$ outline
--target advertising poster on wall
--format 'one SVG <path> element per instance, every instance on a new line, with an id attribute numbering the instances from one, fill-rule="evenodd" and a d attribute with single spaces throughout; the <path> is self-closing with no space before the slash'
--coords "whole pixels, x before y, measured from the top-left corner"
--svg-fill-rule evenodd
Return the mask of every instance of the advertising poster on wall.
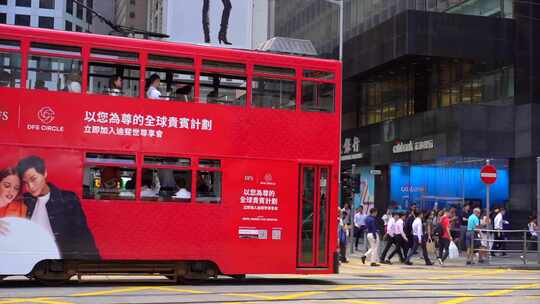
<path id="1" fill-rule="evenodd" d="M 253 0 L 193 0 L 189 1 L 168 1 L 168 11 L 177 12 L 182 12 L 180 18 L 175 18 L 167 21 L 167 30 L 171 41 L 178 41 L 201 44 L 205 43 L 217 46 L 228 46 L 236 48 L 241 48 L 250 49 L 252 37 Z"/>

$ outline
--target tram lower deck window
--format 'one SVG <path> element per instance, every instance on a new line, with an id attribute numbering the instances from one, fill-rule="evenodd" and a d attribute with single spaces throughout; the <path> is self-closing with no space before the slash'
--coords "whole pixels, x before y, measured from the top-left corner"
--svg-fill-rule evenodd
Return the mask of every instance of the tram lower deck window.
<path id="1" fill-rule="evenodd" d="M 107 200 L 135 200 L 136 170 L 135 168 L 125 167 L 118 167 L 99 165 L 86 165 L 84 169 L 83 197 L 84 199 Z"/>
<path id="2" fill-rule="evenodd" d="M 141 200 L 150 201 L 179 202 L 191 202 L 191 184 L 192 179 L 191 170 L 180 170 L 165 168 L 143 168 L 141 180 L 141 189 L 140 194 Z"/>

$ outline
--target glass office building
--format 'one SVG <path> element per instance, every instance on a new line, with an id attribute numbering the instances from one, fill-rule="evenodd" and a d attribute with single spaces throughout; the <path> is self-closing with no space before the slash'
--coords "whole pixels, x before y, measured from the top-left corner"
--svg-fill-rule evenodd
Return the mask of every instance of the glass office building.
<path id="1" fill-rule="evenodd" d="M 540 86 L 534 85 L 540 78 L 540 54 L 534 52 L 540 42 L 540 7 L 535 1 L 487 0 L 344 0 L 344 83 L 342 137 L 343 200 L 351 200 L 356 203 L 373 204 L 382 209 L 394 204 L 405 207 L 412 202 L 432 205 L 460 204 L 469 201 L 485 205 L 485 190 L 480 182 L 479 171 L 488 159 L 499 169 L 499 179 L 492 195 L 495 204 L 507 206 L 515 218 L 514 223 L 520 226 L 536 208 L 536 156 L 540 156 Z M 337 58 L 339 44 L 339 1 L 313 0 L 270 1 L 270 28 L 274 36 L 311 39 L 322 58 Z"/>

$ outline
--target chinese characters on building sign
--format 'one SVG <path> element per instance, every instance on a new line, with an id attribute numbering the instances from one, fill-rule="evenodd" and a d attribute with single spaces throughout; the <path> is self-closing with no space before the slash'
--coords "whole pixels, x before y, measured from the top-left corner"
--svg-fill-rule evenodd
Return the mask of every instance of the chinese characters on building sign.
<path id="1" fill-rule="evenodd" d="M 350 138 L 348 137 L 343 140 L 341 161 L 342 160 L 346 160 L 361 159 L 365 156 L 364 155 L 363 153 L 359 153 L 360 145 L 360 141 L 359 137 L 354 137 Z"/>
<path id="2" fill-rule="evenodd" d="M 243 188 L 243 194 L 240 198 L 240 202 L 243 206 L 243 210 L 262 210 L 277 211 L 279 210 L 278 203 L 278 199 L 275 190 L 259 189 L 252 189 Z"/>
<path id="3" fill-rule="evenodd" d="M 202 131 L 212 131 L 213 125 L 213 121 L 209 119 L 204 119 L 185 117 L 147 115 L 128 113 L 103 112 L 85 111 L 83 131 L 85 134 L 108 135 L 123 136 L 163 138 L 165 130 L 180 129 Z"/>

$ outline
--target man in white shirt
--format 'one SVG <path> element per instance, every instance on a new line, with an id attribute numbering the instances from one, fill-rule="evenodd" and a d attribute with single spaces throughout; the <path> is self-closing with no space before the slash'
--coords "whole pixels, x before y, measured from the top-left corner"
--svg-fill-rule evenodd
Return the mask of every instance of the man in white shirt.
<path id="1" fill-rule="evenodd" d="M 505 212 L 506 212 L 504 208 L 501 208 L 498 214 L 495 216 L 494 221 L 495 237 L 494 249 L 499 250 L 506 250 L 505 236 L 504 232 L 502 232 L 503 229 L 505 224 L 509 224 L 509 222 L 505 220 L 504 219 Z M 505 256 L 507 254 L 503 251 L 501 255 Z M 492 253 L 493 257 L 496 253 Z"/>
<path id="2" fill-rule="evenodd" d="M 363 233 L 365 229 L 365 220 L 367 216 L 367 215 L 363 214 L 363 208 L 361 205 L 359 208 L 358 207 L 354 216 L 354 228 L 355 246 L 355 250 L 358 250 L 358 246 L 360 238 L 363 238 Z"/>
<path id="3" fill-rule="evenodd" d="M 386 226 L 386 233 L 385 237 L 386 239 L 386 245 L 380 257 L 381 264 L 382 263 L 387 264 L 391 264 L 391 262 L 390 261 L 385 259 L 386 255 L 388 251 L 391 247 L 393 245 L 396 247 L 400 245 L 396 244 L 397 239 L 395 238 L 396 232 L 396 223 L 399 219 L 399 215 L 398 214 L 394 212 L 391 217 L 390 217 Z"/>
<path id="4" fill-rule="evenodd" d="M 410 250 L 405 262 L 406 265 L 412 265 L 411 259 L 415 251 L 421 246 L 425 263 L 427 265 L 433 265 L 429 258 L 427 251 L 426 242 L 427 237 L 428 236 L 424 235 L 422 219 L 423 217 L 423 211 L 416 211 L 415 218 L 412 225 L 413 244 L 413 248 Z"/>
<path id="5" fill-rule="evenodd" d="M 388 258 L 385 262 L 390 262 L 394 255 L 397 253 L 402 263 L 405 261 L 406 253 L 406 244 L 408 243 L 408 239 L 404 231 L 404 220 L 407 214 L 400 213 L 397 220 L 394 225 L 394 230 L 395 246 L 394 251 L 390 254 Z"/>

